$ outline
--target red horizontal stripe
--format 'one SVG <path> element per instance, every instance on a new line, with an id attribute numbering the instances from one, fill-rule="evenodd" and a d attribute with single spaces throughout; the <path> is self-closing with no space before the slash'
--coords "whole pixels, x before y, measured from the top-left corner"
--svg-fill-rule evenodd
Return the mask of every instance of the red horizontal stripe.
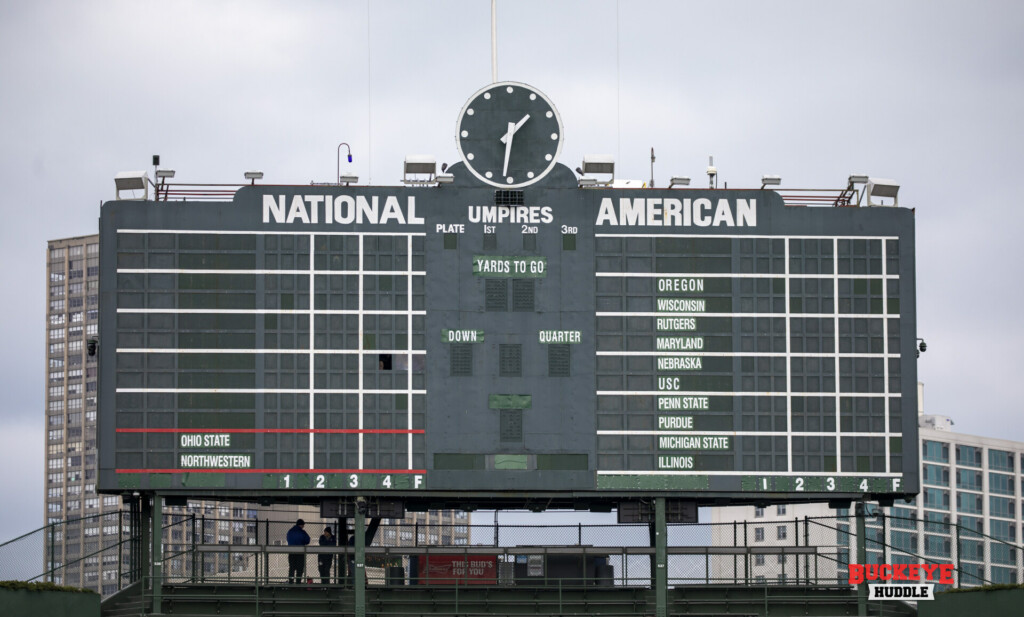
<path id="1" fill-rule="evenodd" d="M 426 474 L 425 470 L 418 469 L 298 469 L 115 469 L 116 473 L 172 473 L 176 474 L 185 473 L 298 473 L 315 474 L 320 473 L 349 474 L 353 473 L 360 474 L 370 473 L 389 474 Z"/>
<path id="2" fill-rule="evenodd" d="M 183 428 L 118 428 L 115 432 L 122 433 L 275 433 L 326 434 L 424 434 L 424 429 L 253 429 L 205 429 Z"/>

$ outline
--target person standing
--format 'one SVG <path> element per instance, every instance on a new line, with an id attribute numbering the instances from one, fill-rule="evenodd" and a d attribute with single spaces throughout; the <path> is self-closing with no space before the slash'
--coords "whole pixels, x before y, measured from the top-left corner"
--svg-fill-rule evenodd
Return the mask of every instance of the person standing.
<path id="1" fill-rule="evenodd" d="M 298 584 L 302 582 L 302 579 L 305 573 L 305 565 L 306 557 L 304 553 L 289 553 L 288 557 L 289 569 L 288 576 L 289 582 Z M 295 525 L 287 532 L 286 541 L 289 546 L 304 546 L 310 544 L 310 536 L 304 530 L 305 523 L 303 519 L 298 519 Z"/>
<path id="2" fill-rule="evenodd" d="M 334 553 L 322 553 L 318 555 L 318 568 L 322 584 L 330 584 L 331 569 L 334 561 Z M 329 546 L 333 547 L 337 546 L 337 538 L 334 536 L 330 527 L 326 527 L 319 539 L 320 546 Z"/>

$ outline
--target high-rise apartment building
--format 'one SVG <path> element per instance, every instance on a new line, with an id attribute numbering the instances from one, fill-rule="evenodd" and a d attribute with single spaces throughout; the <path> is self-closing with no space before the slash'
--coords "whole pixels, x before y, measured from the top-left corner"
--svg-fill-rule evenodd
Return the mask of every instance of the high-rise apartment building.
<path id="1" fill-rule="evenodd" d="M 47 523 L 83 519 L 79 522 L 61 526 L 59 536 L 54 535 L 52 545 L 48 538 L 44 560 L 48 568 L 77 561 L 58 576 L 59 582 L 100 590 L 107 576 L 116 585 L 117 563 L 100 563 L 101 559 L 83 558 L 103 546 L 118 544 L 121 528 L 120 518 L 121 500 L 118 496 L 100 495 L 96 492 L 97 357 L 88 355 L 88 339 L 98 336 L 99 274 L 99 243 L 98 234 L 50 241 L 47 250 L 46 380 L 45 389 L 46 456 L 45 509 Z"/>

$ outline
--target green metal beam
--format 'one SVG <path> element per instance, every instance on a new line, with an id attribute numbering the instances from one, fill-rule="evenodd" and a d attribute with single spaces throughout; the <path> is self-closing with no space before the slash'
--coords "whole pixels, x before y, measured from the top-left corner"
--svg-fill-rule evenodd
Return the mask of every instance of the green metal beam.
<path id="1" fill-rule="evenodd" d="M 668 588 L 667 575 L 667 534 L 666 501 L 664 497 L 657 497 L 655 501 L 655 547 L 656 567 L 655 571 L 656 617 L 667 617 L 667 592 Z"/>
<path id="2" fill-rule="evenodd" d="M 157 614 L 162 613 L 162 586 L 163 582 L 162 571 L 163 560 L 162 537 L 162 497 L 158 494 L 154 493 L 153 497 L 152 520 L 152 599 L 152 613 Z"/>
<path id="3" fill-rule="evenodd" d="M 856 527 L 857 561 L 860 564 L 866 564 L 867 562 L 865 517 L 864 502 L 857 502 L 855 507 Z M 868 588 L 866 581 L 859 584 L 857 589 L 858 607 L 858 617 L 867 617 Z"/>
<path id="4" fill-rule="evenodd" d="M 365 617 L 366 613 L 365 578 L 365 541 L 366 523 L 364 509 L 365 505 L 359 499 L 357 505 L 354 521 L 354 546 L 355 550 L 354 561 L 354 583 L 355 617 Z"/>

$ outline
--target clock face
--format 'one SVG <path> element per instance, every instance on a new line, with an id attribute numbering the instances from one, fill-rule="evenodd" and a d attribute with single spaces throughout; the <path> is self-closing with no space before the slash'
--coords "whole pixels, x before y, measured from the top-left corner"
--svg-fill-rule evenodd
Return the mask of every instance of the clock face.
<path id="1" fill-rule="evenodd" d="M 563 143 L 562 124 L 558 112 L 545 95 L 528 85 L 515 82 L 499 82 L 487 86 L 473 95 L 462 109 L 457 124 L 457 142 L 461 157 L 469 170 L 481 181 L 500 188 L 516 188 L 533 184 L 545 176 L 555 165 Z"/>

